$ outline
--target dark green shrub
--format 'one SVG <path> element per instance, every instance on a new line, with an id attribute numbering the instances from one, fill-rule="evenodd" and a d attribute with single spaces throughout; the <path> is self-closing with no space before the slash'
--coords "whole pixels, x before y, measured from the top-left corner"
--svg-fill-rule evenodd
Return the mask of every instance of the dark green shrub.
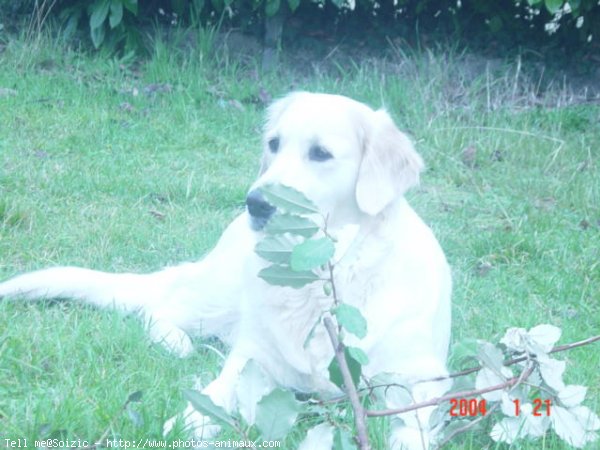
<path id="1" fill-rule="evenodd" d="M 597 0 L 388 0 L 380 3 L 375 0 L 144 0 L 58 0 L 54 2 L 37 2 L 33 0 L 0 1 L 0 10 L 10 15 L 26 10 L 33 11 L 41 4 L 53 5 L 53 11 L 60 19 L 67 37 L 79 29 L 85 29 L 94 47 L 106 46 L 112 49 L 135 49 L 141 46 L 141 27 L 156 22 L 172 25 L 194 26 L 225 18 L 230 24 L 244 28 L 249 24 L 259 24 L 278 14 L 295 15 L 310 24 L 318 15 L 318 22 L 328 29 L 343 21 L 354 21 L 356 34 L 384 30 L 386 34 L 400 34 L 407 30 L 428 29 L 458 37 L 467 42 L 480 42 L 483 36 L 497 36 L 508 44 L 555 41 L 586 42 L 595 39 L 594 30 L 600 29 L 600 7 Z"/>

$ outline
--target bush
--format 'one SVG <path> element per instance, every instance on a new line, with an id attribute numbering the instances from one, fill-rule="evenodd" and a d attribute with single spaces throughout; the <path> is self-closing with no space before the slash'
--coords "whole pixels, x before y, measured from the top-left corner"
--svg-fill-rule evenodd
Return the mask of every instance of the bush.
<path id="1" fill-rule="evenodd" d="M 442 32 L 464 40 L 468 43 L 475 43 L 495 38 L 511 44 L 591 42 L 594 38 L 593 31 L 600 28 L 600 7 L 596 0 L 397 0 L 380 3 L 375 0 L 155 0 L 140 2 L 136 0 L 59 0 L 55 2 L 35 2 L 31 0 L 8 1 L 0 0 L 0 8 L 10 16 L 20 12 L 52 7 L 52 13 L 60 19 L 67 36 L 72 36 L 77 29 L 85 29 L 94 47 L 107 46 L 110 50 L 123 49 L 132 50 L 141 48 L 141 30 L 149 24 L 158 22 L 170 25 L 197 26 L 225 18 L 230 25 L 246 28 L 251 24 L 261 23 L 277 15 L 292 15 L 306 23 L 312 23 L 317 15 L 324 27 L 330 28 L 346 21 L 354 24 L 353 29 L 364 35 L 366 29 L 394 34 L 416 28 L 437 33 Z"/>

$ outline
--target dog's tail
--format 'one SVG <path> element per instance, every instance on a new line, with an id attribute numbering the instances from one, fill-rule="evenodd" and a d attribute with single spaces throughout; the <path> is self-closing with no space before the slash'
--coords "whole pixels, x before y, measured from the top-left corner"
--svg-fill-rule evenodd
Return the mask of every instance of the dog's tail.
<path id="1" fill-rule="evenodd" d="M 148 285 L 144 283 L 145 275 L 122 273 L 116 274 L 75 267 L 56 267 L 27 273 L 13 278 L 0 284 L 0 298 L 15 298 L 31 300 L 65 298 L 77 300 L 100 307 L 114 307 L 130 312 L 142 309 L 148 305 L 149 299 L 143 294 L 151 292 Z"/>

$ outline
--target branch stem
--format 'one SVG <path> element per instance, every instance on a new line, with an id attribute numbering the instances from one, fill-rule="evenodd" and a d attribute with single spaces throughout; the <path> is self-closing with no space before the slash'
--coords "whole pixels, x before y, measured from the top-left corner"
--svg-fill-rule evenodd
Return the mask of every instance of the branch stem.
<path id="1" fill-rule="evenodd" d="M 344 346 L 339 341 L 336 327 L 330 317 L 326 317 L 322 320 L 328 333 L 335 352 L 335 356 L 340 367 L 345 389 L 347 393 L 354 412 L 355 425 L 357 432 L 357 439 L 360 450 L 370 450 L 370 446 L 367 432 L 365 411 L 361 402 L 355 385 L 352 378 L 344 353 Z"/>
<path id="2" fill-rule="evenodd" d="M 394 409 L 372 410 L 365 411 L 366 416 L 371 417 L 376 417 L 392 415 L 403 413 L 430 406 L 435 406 L 453 399 L 475 397 L 486 393 L 511 387 L 521 382 L 529 376 L 533 369 L 532 367 L 524 377 L 522 372 L 520 376 L 511 378 L 502 383 L 485 388 L 476 390 L 462 391 L 449 394 L 426 401 L 414 404 L 406 407 Z"/>
<path id="3" fill-rule="evenodd" d="M 593 343 L 600 340 L 600 334 L 586 339 L 568 344 L 557 346 L 550 350 L 547 354 L 568 350 Z M 471 374 L 482 369 L 481 365 L 444 376 L 421 380 L 418 382 L 420 383 L 437 381 L 441 381 L 450 378 L 455 378 Z M 528 359 L 527 355 L 504 361 L 503 366 L 509 366 L 522 362 Z"/>

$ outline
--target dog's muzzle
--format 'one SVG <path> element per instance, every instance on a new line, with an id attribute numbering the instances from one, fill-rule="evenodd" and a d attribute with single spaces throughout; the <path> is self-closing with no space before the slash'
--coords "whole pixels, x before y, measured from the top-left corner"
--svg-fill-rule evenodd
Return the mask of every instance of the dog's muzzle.
<path id="1" fill-rule="evenodd" d="M 275 212 L 276 208 L 267 202 L 259 190 L 256 189 L 249 192 L 246 198 L 246 205 L 251 218 L 251 227 L 256 231 L 262 230 L 269 219 L 273 214 Z"/>

